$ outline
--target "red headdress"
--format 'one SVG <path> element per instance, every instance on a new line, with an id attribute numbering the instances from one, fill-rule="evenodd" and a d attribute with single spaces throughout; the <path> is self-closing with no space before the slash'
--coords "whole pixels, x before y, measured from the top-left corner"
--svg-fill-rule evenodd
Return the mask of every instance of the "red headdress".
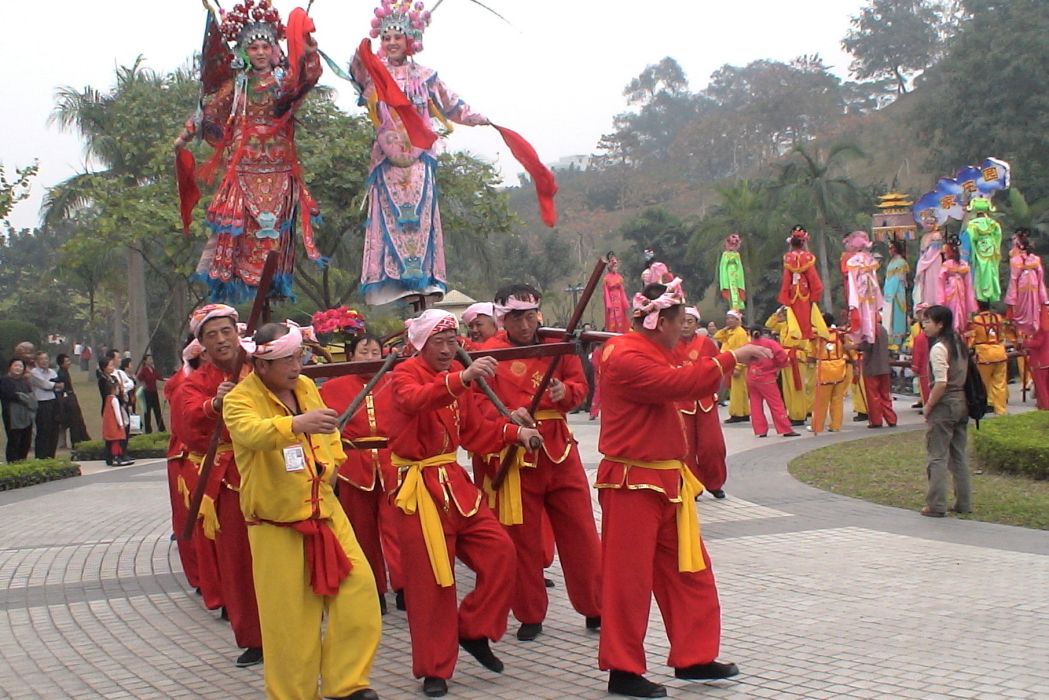
<path id="1" fill-rule="evenodd" d="M 257 40 L 263 40 L 275 46 L 285 35 L 285 29 L 278 12 L 269 0 L 243 0 L 228 11 L 221 11 L 222 21 L 220 29 L 225 40 L 243 48 Z"/>

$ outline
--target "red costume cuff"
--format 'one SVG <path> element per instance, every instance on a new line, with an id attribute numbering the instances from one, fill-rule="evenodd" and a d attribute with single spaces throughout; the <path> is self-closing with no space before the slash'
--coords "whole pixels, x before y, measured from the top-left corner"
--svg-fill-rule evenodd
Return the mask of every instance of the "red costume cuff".
<path id="1" fill-rule="evenodd" d="M 445 385 L 447 390 L 453 397 L 457 397 L 467 390 L 467 385 L 462 378 L 463 371 L 453 373 L 449 373 L 445 375 Z"/>

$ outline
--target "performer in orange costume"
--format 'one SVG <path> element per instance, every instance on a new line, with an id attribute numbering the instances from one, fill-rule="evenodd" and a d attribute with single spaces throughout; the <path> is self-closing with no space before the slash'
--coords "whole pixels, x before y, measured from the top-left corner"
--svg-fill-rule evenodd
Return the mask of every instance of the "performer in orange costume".
<path id="1" fill-rule="evenodd" d="M 717 499 L 725 498 L 723 487 L 727 479 L 725 439 L 718 412 L 718 396 L 715 392 L 697 399 L 678 402 L 678 408 L 681 413 L 689 443 L 689 457 L 687 463 L 707 490 Z M 682 334 L 674 350 L 676 361 L 684 366 L 693 365 L 702 358 L 714 357 L 718 355 L 717 345 L 710 337 L 697 333 L 701 321 L 699 311 L 694 307 L 686 307 Z"/>
<path id="2" fill-rule="evenodd" d="M 783 272 L 780 290 L 777 300 L 788 308 L 788 323 L 791 327 L 791 332 L 795 326 L 803 340 L 811 340 L 813 335 L 814 322 L 818 331 L 822 325 L 822 318 L 817 307 L 817 300 L 823 292 L 823 284 L 815 268 L 817 258 L 805 248 L 809 234 L 800 226 L 795 226 L 787 240 L 791 248 L 783 257 Z"/>
<path id="3" fill-rule="evenodd" d="M 635 697 L 664 697 L 667 689 L 647 680 L 644 642 L 653 592 L 663 615 L 670 643 L 669 662 L 679 679 L 724 679 L 739 673 L 735 664 L 716 662 L 720 643 L 720 607 L 710 562 L 700 537 L 698 518 L 692 500 L 702 487 L 686 465 L 688 443 L 675 402 L 710 396 L 738 361 L 751 361 L 770 356 L 766 348 L 751 346 L 700 359 L 690 366 L 678 366 L 673 353 L 682 331 L 684 312 L 680 293 L 661 284 L 651 284 L 633 298 L 634 331 L 608 342 L 602 353 L 603 422 L 598 445 L 604 456 L 596 480 L 602 512 L 603 572 L 603 624 L 599 648 L 599 667 L 609 672 L 608 692 Z"/>
<path id="4" fill-rule="evenodd" d="M 402 363 L 391 375 L 392 403 L 390 441 L 392 463 L 400 469 L 396 498 L 409 628 L 412 642 L 413 674 L 424 679 L 423 692 L 432 698 L 444 695 L 457 660 L 457 643 L 493 672 L 502 672 L 503 664 L 491 651 L 489 641 L 500 639 L 505 631 L 513 588 L 516 562 L 513 543 L 455 457 L 460 445 L 475 453 L 493 453 L 516 441 L 526 445 L 540 433 L 506 421 L 489 420 L 476 404 L 481 395 L 468 390 L 473 379 L 494 377 L 497 364 L 492 358 L 480 358 L 464 370 L 455 364 L 457 320 L 449 313 L 431 308 L 408 324 L 408 340 L 420 354 Z M 458 605 L 452 566 L 456 556 L 477 573 L 476 586 Z"/>
<path id="5" fill-rule="evenodd" d="M 517 553 L 517 581 L 511 609 L 522 624 L 516 636 L 525 642 L 537 638 L 549 607 L 544 578 L 543 514 L 548 515 L 565 577 L 566 590 L 574 609 L 585 617 L 588 630 L 600 627 L 600 544 L 594 519 L 588 480 L 566 414 L 586 398 L 587 385 L 580 358 L 575 354 L 562 357 L 546 394 L 541 398 L 536 415 L 530 416 L 527 410 L 551 360 L 544 358 L 525 358 L 500 363 L 490 386 L 523 425 L 536 425 L 545 444 L 533 462 L 515 464 L 494 497 L 497 515 L 514 542 Z M 487 342 L 484 349 L 519 347 L 538 344 L 540 292 L 528 284 L 516 284 L 497 291 L 495 299 L 497 320 L 505 329 Z M 488 457 L 488 477 L 493 478 L 503 456 L 498 453 Z"/>
<path id="6" fill-rule="evenodd" d="M 237 469 L 228 432 L 223 428 L 215 463 L 210 475 L 201 509 L 205 534 L 214 540 L 223 600 L 238 646 L 247 649 L 237 660 L 237 666 L 249 666 L 262 662 L 262 642 L 246 526 L 239 502 L 240 475 Z M 183 381 L 176 394 L 172 415 L 172 426 L 191 452 L 190 459 L 199 465 L 208 450 L 212 434 L 218 425 L 223 398 L 236 385 L 231 374 L 240 346 L 236 310 L 224 304 L 209 304 L 194 311 L 190 319 L 190 330 L 203 345 L 205 362 Z M 251 373 L 245 367 L 243 374 Z"/>
<path id="7" fill-rule="evenodd" d="M 396 485 L 396 471 L 392 466 L 388 444 L 391 395 L 387 377 L 383 377 L 342 430 L 343 447 L 348 459 L 339 467 L 336 494 L 348 518 L 357 539 L 373 571 L 378 591 L 381 612 L 386 613 L 387 567 L 394 590 L 402 590 L 399 549 L 396 544 L 394 509 L 387 494 Z M 341 415 L 371 378 L 363 375 L 346 375 L 326 381 L 320 388 L 319 392 L 326 405 Z M 366 333 L 354 338 L 349 348 L 351 361 L 382 360 L 380 341 L 374 336 Z M 383 537 L 384 521 L 388 522 L 395 535 L 392 539 Z M 387 551 L 392 543 L 393 551 Z"/>

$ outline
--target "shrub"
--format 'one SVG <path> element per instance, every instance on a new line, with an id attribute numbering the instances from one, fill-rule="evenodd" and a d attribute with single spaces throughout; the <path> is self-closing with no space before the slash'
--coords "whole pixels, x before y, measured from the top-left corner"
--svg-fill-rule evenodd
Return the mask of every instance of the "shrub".
<path id="1" fill-rule="evenodd" d="M 168 432 L 156 432 L 156 433 L 137 435 L 131 437 L 128 443 L 128 452 L 130 457 L 147 458 L 165 457 L 170 436 Z M 90 440 L 77 443 L 73 448 L 72 455 L 74 459 L 84 461 L 105 459 L 105 443 L 101 440 Z"/>
<path id="2" fill-rule="evenodd" d="M 1017 415 L 998 417 L 981 423 L 980 431 L 969 431 L 973 438 L 973 447 L 977 460 L 981 467 L 990 471 L 1009 473 L 1040 480 L 1049 479 L 1049 412 L 1035 411 Z"/>
<path id="3" fill-rule="evenodd" d="M 75 476 L 81 476 L 80 466 L 67 459 L 34 459 L 16 463 L 0 465 L 0 491 L 4 491 Z"/>
<path id="4" fill-rule="evenodd" d="M 6 360 L 13 356 L 13 349 L 18 343 L 27 341 L 33 343 L 37 349 L 42 349 L 43 335 L 40 329 L 31 323 L 17 320 L 2 320 L 0 324 L 0 358 L 3 358 L 6 367 Z"/>

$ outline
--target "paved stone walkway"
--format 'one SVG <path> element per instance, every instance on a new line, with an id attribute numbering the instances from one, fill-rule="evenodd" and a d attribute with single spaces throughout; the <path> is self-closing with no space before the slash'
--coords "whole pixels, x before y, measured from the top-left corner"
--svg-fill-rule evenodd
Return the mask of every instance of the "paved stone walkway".
<path id="1" fill-rule="evenodd" d="M 725 428 L 730 451 L 729 499 L 720 502 L 705 496 L 698 506 L 719 584 L 724 614 L 722 658 L 738 662 L 743 673 L 735 680 L 703 684 L 675 681 L 665 663 L 667 644 L 657 609 L 653 605 L 648 645 L 651 678 L 669 684 L 671 696 L 717 698 L 1049 698 L 1049 533 L 954 519 L 935 520 L 818 491 L 794 481 L 785 471 L 788 460 L 814 447 L 869 436 L 863 424 L 850 424 L 834 436 L 755 439 L 746 423 Z M 227 625 L 205 610 L 182 578 L 170 531 L 164 464 L 155 461 L 120 469 L 93 468 L 81 478 L 0 494 L 0 698 L 262 698 L 261 668 L 235 669 L 236 653 Z M 494 648 L 507 664 L 504 675 L 490 674 L 467 657 L 461 660 L 449 689 L 453 698 L 604 698 L 605 675 L 595 668 L 597 638 L 567 604 L 560 572 L 555 563 L 550 616 L 538 641 L 522 644 L 511 633 Z M 383 699 L 421 697 L 418 680 L 411 678 L 406 618 L 391 606 L 373 680 Z M 588 467 L 596 467 L 597 424 L 571 417 Z M 902 430 L 919 426 L 909 401 L 897 401 Z"/>

